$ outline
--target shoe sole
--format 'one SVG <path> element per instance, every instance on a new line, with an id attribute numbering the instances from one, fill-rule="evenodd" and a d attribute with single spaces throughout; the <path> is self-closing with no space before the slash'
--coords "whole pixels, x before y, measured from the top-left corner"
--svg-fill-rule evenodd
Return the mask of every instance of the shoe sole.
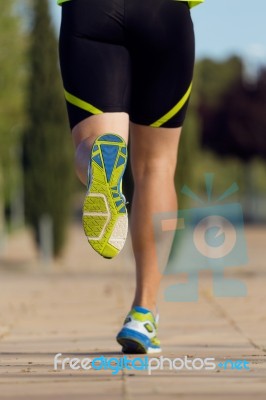
<path id="1" fill-rule="evenodd" d="M 161 352 L 161 348 L 154 348 L 150 347 L 146 348 L 143 344 L 139 342 L 135 339 L 124 338 L 120 338 L 116 340 L 122 347 L 122 352 L 125 354 L 148 354 L 159 353 Z"/>
<path id="2" fill-rule="evenodd" d="M 116 338 L 117 342 L 122 346 L 122 352 L 126 354 L 149 354 L 162 352 L 160 347 L 153 347 L 149 345 L 150 343 L 150 339 L 141 333 L 127 329 L 128 328 L 123 328 L 119 333 Z"/>
<path id="3" fill-rule="evenodd" d="M 84 231 L 92 248 L 102 256 L 109 259 L 114 257 L 120 252 L 124 245 L 126 240 L 128 228 L 128 219 L 125 201 L 121 191 L 121 183 L 127 161 L 127 147 L 125 142 L 120 136 L 112 134 L 103 135 L 96 139 L 92 148 L 90 168 L 90 184 L 84 201 L 82 218 Z"/>

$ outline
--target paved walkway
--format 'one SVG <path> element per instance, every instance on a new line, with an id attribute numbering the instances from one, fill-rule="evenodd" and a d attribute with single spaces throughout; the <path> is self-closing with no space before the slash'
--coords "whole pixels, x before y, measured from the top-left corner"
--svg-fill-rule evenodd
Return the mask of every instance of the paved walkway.
<path id="1" fill-rule="evenodd" d="M 123 370 L 113 376 L 110 370 L 54 370 L 53 363 L 55 353 L 62 353 L 64 357 L 94 358 L 103 355 L 107 357 L 123 357 L 114 338 L 129 307 L 134 287 L 133 265 L 130 249 L 126 249 L 117 259 L 109 262 L 101 259 L 89 249 L 78 227 L 74 227 L 71 233 L 69 246 L 64 258 L 53 266 L 41 266 L 36 263 L 36 256 L 27 235 L 18 236 L 10 242 L 5 256 L 0 261 L 1 280 L 0 285 L 0 399 L 49 399 L 53 400 L 84 399 L 175 399 L 217 400 L 222 399 L 266 399 L 266 311 L 265 228 L 250 228 L 246 230 L 250 262 L 249 267 L 233 269 L 231 273 L 241 279 L 248 285 L 248 297 L 220 299 L 212 296 L 212 279 L 209 273 L 201 273 L 199 302 L 193 303 L 170 303 L 163 300 L 163 292 L 168 285 L 176 281 L 176 277 L 171 276 L 165 277 L 162 286 L 160 304 L 160 337 L 163 348 L 163 356 L 172 359 L 179 358 L 214 357 L 217 364 L 228 359 L 249 361 L 250 370 L 225 369 L 218 367 L 211 371 L 201 370 L 155 370 L 149 375 L 147 371 Z"/>

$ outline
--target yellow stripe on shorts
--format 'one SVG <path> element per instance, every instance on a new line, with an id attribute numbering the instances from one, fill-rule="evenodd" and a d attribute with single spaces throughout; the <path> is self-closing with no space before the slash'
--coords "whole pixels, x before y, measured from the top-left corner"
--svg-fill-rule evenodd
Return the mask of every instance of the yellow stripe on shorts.
<path id="1" fill-rule="evenodd" d="M 187 101 L 191 93 L 192 87 L 192 83 L 191 83 L 187 91 L 180 101 L 167 113 L 159 119 L 150 125 L 152 127 L 159 127 L 163 125 L 163 124 L 167 122 L 173 117 L 180 111 Z"/>
<path id="2" fill-rule="evenodd" d="M 65 97 L 67 101 L 71 104 L 76 106 L 95 115 L 104 113 L 101 110 L 95 107 L 91 104 L 82 100 L 66 91 L 65 89 L 64 91 Z"/>

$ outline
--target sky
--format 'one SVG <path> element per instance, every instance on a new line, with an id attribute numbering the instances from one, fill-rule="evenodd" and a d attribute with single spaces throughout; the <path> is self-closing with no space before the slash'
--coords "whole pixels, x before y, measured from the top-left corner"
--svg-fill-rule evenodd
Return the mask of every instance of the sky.
<path id="1" fill-rule="evenodd" d="M 198 59 L 208 57 L 218 59 L 224 59 L 234 54 L 239 55 L 250 63 L 261 64 L 266 64 L 266 0 L 205 0 L 205 3 L 196 7 L 191 10 L 196 36 L 196 55 Z M 51 0 L 52 12 L 57 28 L 59 27 L 60 21 L 60 8 L 56 4 L 56 0 Z"/>

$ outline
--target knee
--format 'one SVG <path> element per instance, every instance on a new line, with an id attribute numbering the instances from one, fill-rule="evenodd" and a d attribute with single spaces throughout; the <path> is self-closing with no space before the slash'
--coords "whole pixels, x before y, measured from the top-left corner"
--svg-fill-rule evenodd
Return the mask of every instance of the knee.
<path id="1" fill-rule="evenodd" d="M 138 165 L 132 165 L 132 171 L 135 184 L 136 183 L 146 182 L 148 180 L 155 179 L 158 181 L 166 181 L 168 182 L 174 179 L 175 172 L 176 166 L 176 161 L 167 159 L 154 158 L 154 159 L 143 160 L 143 161 L 138 163 Z"/>

